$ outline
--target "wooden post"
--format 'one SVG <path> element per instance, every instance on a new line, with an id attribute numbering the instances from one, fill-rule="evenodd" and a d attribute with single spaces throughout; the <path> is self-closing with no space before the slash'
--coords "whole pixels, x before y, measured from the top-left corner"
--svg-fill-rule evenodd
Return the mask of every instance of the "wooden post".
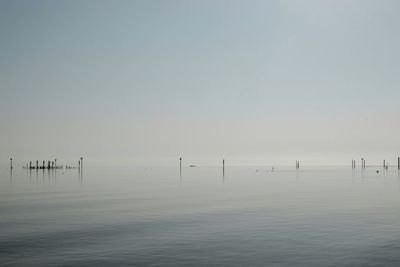
<path id="1" fill-rule="evenodd" d="M 45 169 L 45 161 L 43 161 L 42 169 Z"/>
<path id="2" fill-rule="evenodd" d="M 384 159 L 383 161 L 383 168 L 385 169 L 386 166 L 385 161 Z"/>
<path id="3" fill-rule="evenodd" d="M 83 171 L 83 159 L 84 158 L 80 157 L 81 165 L 80 163 L 81 167 L 81 171 Z"/>
<path id="4" fill-rule="evenodd" d="M 30 161 L 29 165 L 29 169 L 32 169 L 32 161 Z"/>
<path id="5" fill-rule="evenodd" d="M 12 158 L 10 158 L 10 168 L 12 171 L 13 167 Z"/>
<path id="6" fill-rule="evenodd" d="M 223 175 L 224 177 L 225 169 L 225 161 L 224 158 L 222 164 L 223 162 Z"/>
<path id="7" fill-rule="evenodd" d="M 180 162 L 179 165 L 180 163 L 180 175 L 182 171 L 182 158 L 181 157 L 179 158 Z"/>
<path id="8" fill-rule="evenodd" d="M 54 160 L 55 164 L 55 168 L 57 168 L 57 159 Z"/>
<path id="9" fill-rule="evenodd" d="M 36 169 L 38 169 L 38 160 L 36 160 Z"/>
<path id="10" fill-rule="evenodd" d="M 48 161 L 48 165 L 47 168 L 50 169 L 50 161 Z"/>
<path id="11" fill-rule="evenodd" d="M 398 157 L 398 170 L 400 170 L 400 157 Z"/>

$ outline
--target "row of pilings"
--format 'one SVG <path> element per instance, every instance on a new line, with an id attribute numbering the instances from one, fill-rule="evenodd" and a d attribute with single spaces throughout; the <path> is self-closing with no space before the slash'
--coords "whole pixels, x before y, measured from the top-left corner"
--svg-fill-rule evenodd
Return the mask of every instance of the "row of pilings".
<path id="1" fill-rule="evenodd" d="M 36 160 L 35 162 L 31 161 L 28 161 L 30 162 L 25 164 L 27 165 L 22 167 L 25 169 L 34 170 L 47 170 L 64 169 L 64 165 L 57 165 L 57 158 L 52 161 L 48 160 L 48 161 L 43 160 L 43 161 Z M 81 156 L 78 162 L 78 166 L 75 166 L 65 165 L 65 169 L 79 169 L 81 172 L 83 169 L 83 159 Z M 10 167 L 11 171 L 14 168 L 13 163 L 13 158 L 10 158 Z"/>
<path id="2" fill-rule="evenodd" d="M 384 158 L 383 162 L 382 167 L 387 170 L 389 168 L 389 164 Z M 366 168 L 366 162 L 364 158 L 361 158 L 361 168 L 364 169 Z M 397 160 L 397 168 L 400 172 L 400 157 L 398 157 Z M 352 159 L 352 169 L 355 169 L 356 167 L 356 160 Z"/>
<path id="3" fill-rule="evenodd" d="M 39 163 L 38 159 L 34 164 L 31 160 L 28 165 L 28 163 L 27 163 L 25 168 L 28 169 L 61 169 L 63 168 L 62 164 L 61 166 L 57 165 L 57 161 L 56 159 L 53 161 L 47 161 L 43 160 L 43 161 Z"/>

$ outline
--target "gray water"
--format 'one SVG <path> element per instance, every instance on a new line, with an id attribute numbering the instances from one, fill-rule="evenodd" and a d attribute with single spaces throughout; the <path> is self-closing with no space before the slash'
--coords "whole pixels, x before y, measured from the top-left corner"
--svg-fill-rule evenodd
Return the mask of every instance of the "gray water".
<path id="1" fill-rule="evenodd" d="M 400 175 L 394 168 L 376 173 L 377 168 L 369 168 L 364 172 L 346 167 L 303 168 L 298 172 L 293 168 L 279 168 L 274 172 L 265 167 L 247 167 L 227 166 L 224 177 L 220 167 L 199 166 L 195 168 L 183 167 L 182 177 L 176 167 L 132 167 L 128 168 L 94 167 L 87 166 L 81 176 L 77 170 L 29 171 L 15 168 L 12 174 L 5 167 L 0 174 L 0 266 L 185 266 L 189 265 L 208 266 L 400 266 Z"/>

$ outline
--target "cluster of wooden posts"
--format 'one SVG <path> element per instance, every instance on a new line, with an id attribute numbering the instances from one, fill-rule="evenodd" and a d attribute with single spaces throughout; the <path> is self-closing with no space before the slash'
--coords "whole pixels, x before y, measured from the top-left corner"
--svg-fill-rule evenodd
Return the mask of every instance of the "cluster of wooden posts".
<path id="1" fill-rule="evenodd" d="M 389 166 L 388 162 L 385 160 L 383 160 L 383 166 L 382 164 L 383 169 L 384 169 L 388 170 Z M 361 168 L 364 169 L 366 168 L 366 163 L 364 158 L 361 158 Z M 397 160 L 397 168 L 400 172 L 400 157 L 398 157 Z M 355 169 L 356 167 L 356 162 L 353 158 L 352 163 L 352 169 Z"/>
<path id="2" fill-rule="evenodd" d="M 32 161 L 29 162 L 29 165 L 28 162 L 24 168 L 29 169 L 61 169 L 64 167 L 62 166 L 58 166 L 57 163 L 57 159 L 53 160 L 55 161 L 47 161 L 47 162 L 43 160 L 40 165 L 38 160 L 36 160 L 36 164 L 32 164 Z"/>
<path id="3" fill-rule="evenodd" d="M 43 160 L 40 165 L 38 160 L 37 159 L 34 165 L 31 160 L 28 165 L 28 163 L 23 167 L 24 169 L 35 170 L 49 170 L 62 169 L 65 167 L 62 165 L 57 165 L 57 158 L 52 161 L 48 160 L 47 162 Z M 74 166 L 65 165 L 66 170 L 67 169 L 77 169 L 82 170 L 83 168 L 83 158 L 81 157 L 78 162 L 78 167 Z M 10 168 L 12 171 L 13 167 L 13 160 L 14 159 L 10 158 Z"/>

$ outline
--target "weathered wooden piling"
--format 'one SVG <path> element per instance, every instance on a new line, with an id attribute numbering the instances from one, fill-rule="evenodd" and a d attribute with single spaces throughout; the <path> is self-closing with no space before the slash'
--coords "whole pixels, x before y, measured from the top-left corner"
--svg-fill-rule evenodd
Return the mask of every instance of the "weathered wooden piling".
<path id="1" fill-rule="evenodd" d="M 83 159 L 84 158 L 80 157 L 81 165 L 81 171 L 83 171 Z"/>
<path id="2" fill-rule="evenodd" d="M 182 159 L 180 156 L 179 161 L 180 175 L 182 172 Z"/>
<path id="3" fill-rule="evenodd" d="M 45 169 L 45 161 L 43 160 L 42 170 L 43 169 Z"/>
<path id="4" fill-rule="evenodd" d="M 398 170 L 400 170 L 400 157 L 398 157 Z"/>
<path id="5" fill-rule="evenodd" d="M 225 161 L 224 158 L 222 162 L 223 168 L 223 177 L 225 173 Z"/>
<path id="6" fill-rule="evenodd" d="M 386 167 L 385 160 L 383 160 L 383 167 L 385 170 Z"/>
<path id="7" fill-rule="evenodd" d="M 30 161 L 29 165 L 29 169 L 32 169 L 32 161 Z"/>
<path id="8" fill-rule="evenodd" d="M 13 167 L 12 158 L 10 158 L 10 168 L 12 171 Z"/>

